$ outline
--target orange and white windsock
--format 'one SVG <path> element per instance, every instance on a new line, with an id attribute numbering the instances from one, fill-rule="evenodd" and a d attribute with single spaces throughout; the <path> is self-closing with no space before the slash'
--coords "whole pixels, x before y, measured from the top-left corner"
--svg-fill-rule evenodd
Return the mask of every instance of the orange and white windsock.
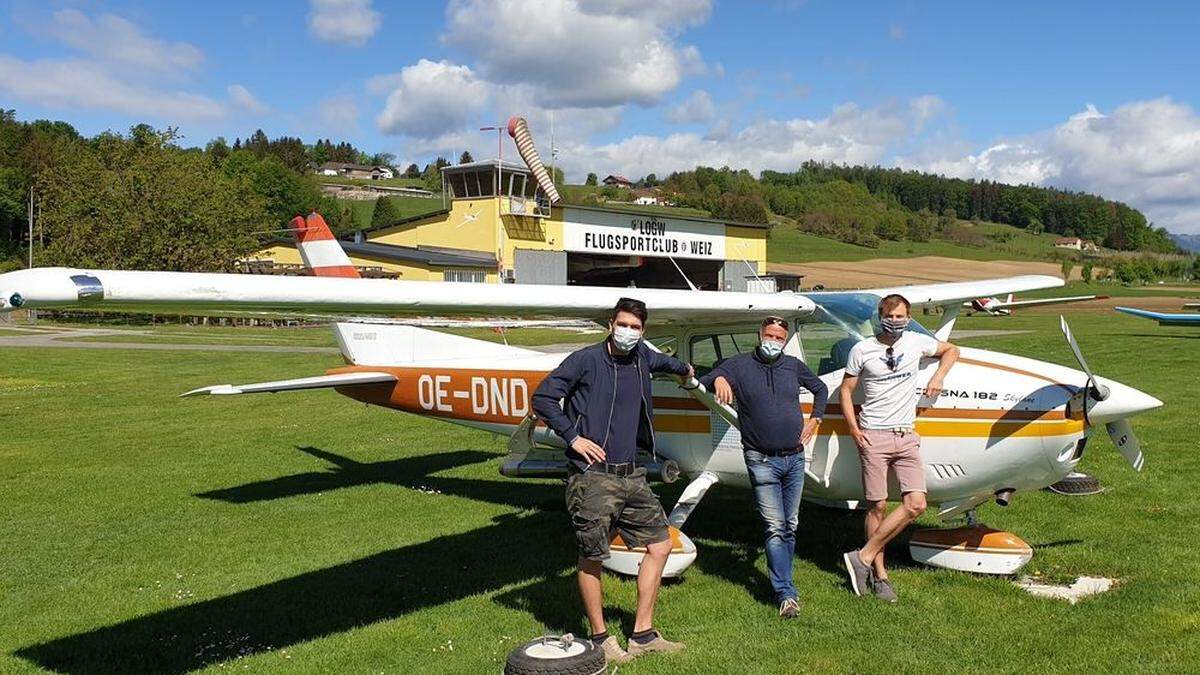
<path id="1" fill-rule="evenodd" d="M 290 227 L 296 240 L 299 252 L 305 264 L 312 272 L 314 276 L 329 277 L 358 278 L 360 275 L 320 214 L 313 212 L 306 219 L 297 215 L 290 223 Z"/>
<path id="2" fill-rule="evenodd" d="M 513 117 L 508 121 L 507 128 L 508 132 L 514 140 L 520 155 L 530 169 L 538 183 L 549 199 L 552 204 L 558 202 L 561 198 L 553 182 L 541 160 L 524 118 L 518 117 Z"/>

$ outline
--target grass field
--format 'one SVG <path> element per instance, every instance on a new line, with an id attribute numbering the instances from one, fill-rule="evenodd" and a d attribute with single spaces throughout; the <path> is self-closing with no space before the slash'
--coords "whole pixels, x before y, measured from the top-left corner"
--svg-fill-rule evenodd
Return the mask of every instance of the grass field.
<path id="1" fill-rule="evenodd" d="M 341 363 L 337 355 L 0 349 L 0 487 L 0 672 L 182 672 L 195 669 L 283 672 L 497 672 L 512 646 L 546 632 L 582 631 L 572 576 L 573 550 L 558 482 L 505 480 L 496 473 L 504 438 L 362 405 L 328 392 L 228 399 L 177 399 L 176 394 L 203 385 L 300 377 Z M 1194 448 L 1200 331 L 1157 327 L 1130 317 L 1081 313 L 1069 317 L 1093 369 L 1165 400 L 1167 407 L 1133 420 L 1148 458 L 1143 474 L 1134 474 L 1102 437 L 1090 443 L 1082 468 L 1100 477 L 1108 491 L 1088 499 L 1019 493 L 1010 508 L 981 507 L 983 521 L 1019 533 L 1037 549 L 1028 570 L 1059 581 L 1083 574 L 1119 578 L 1118 589 L 1075 605 L 1031 597 L 1002 579 L 914 567 L 899 544 L 891 553 L 901 604 L 894 606 L 851 596 L 835 563 L 838 553 L 858 541 L 860 516 L 804 505 L 795 578 L 806 605 L 801 619 L 783 624 L 770 604 L 757 517 L 747 494 L 714 488 L 688 524 L 701 555 L 684 580 L 662 588 L 656 625 L 689 645 L 682 655 L 645 658 L 620 669 L 622 673 L 1017 671 L 1190 671 L 1200 660 L 1199 502 L 1193 495 L 1200 459 Z M 1026 329 L 1034 333 L 965 341 L 1060 363 L 1072 362 L 1051 314 L 1025 314 L 1004 319 L 963 317 L 959 327 Z M 630 629 L 635 586 L 611 577 L 605 580 L 610 631 Z M 677 484 L 657 489 L 669 506 L 682 488 Z"/>
<path id="2" fill-rule="evenodd" d="M 986 246 L 975 247 L 944 240 L 933 240 L 925 242 L 883 240 L 878 248 L 864 247 L 799 231 L 793 225 L 781 224 L 771 228 L 768 250 L 768 261 L 786 263 L 836 261 L 857 261 L 875 258 L 902 258 L 922 256 L 940 256 L 973 260 L 1045 260 L 1053 257 L 1055 234 L 1033 235 L 1022 229 L 1002 224 L 985 222 L 974 226 L 968 221 L 959 221 L 987 237 L 1000 234 L 1009 238 L 1004 242 L 989 240 Z"/>
<path id="3" fill-rule="evenodd" d="M 406 218 L 442 210 L 445 206 L 440 198 L 429 198 L 406 196 L 389 196 L 399 213 L 399 218 Z M 368 229 L 371 225 L 376 203 L 375 199 L 362 200 L 336 199 L 340 203 L 347 206 L 351 209 L 355 229 Z"/>

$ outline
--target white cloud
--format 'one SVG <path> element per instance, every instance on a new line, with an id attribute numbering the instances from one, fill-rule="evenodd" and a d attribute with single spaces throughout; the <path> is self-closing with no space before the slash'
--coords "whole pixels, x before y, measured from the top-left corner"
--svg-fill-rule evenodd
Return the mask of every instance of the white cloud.
<path id="1" fill-rule="evenodd" d="M 686 99 L 677 105 L 670 108 L 664 113 L 664 117 L 671 122 L 682 124 L 709 122 L 715 115 L 715 108 L 711 96 L 704 90 L 700 89 L 695 91 Z"/>
<path id="2" fill-rule="evenodd" d="M 245 86 L 238 84 L 234 84 L 227 87 L 227 92 L 229 96 L 231 104 L 237 108 L 253 114 L 262 114 L 269 111 L 269 107 L 264 104 L 254 97 Z"/>
<path id="3" fill-rule="evenodd" d="M 607 2 L 584 0 L 454 0 L 447 9 L 448 26 L 443 41 L 473 56 L 479 74 L 490 82 L 527 84 L 540 88 L 540 98 L 546 106 L 606 107 L 629 103 L 651 105 L 676 88 L 684 76 L 706 70 L 698 50 L 694 46 L 678 45 L 674 36 L 683 28 L 706 20 L 712 5 L 706 0 L 664 0 L 655 4 L 631 1 Z"/>
<path id="4" fill-rule="evenodd" d="M 766 169 L 793 171 L 808 159 L 855 164 L 874 164 L 882 161 L 894 144 L 912 138 L 927 121 L 928 101 L 921 105 L 892 103 L 866 109 L 852 103 L 836 106 L 827 117 L 815 119 L 761 120 L 734 131 L 726 120 L 719 121 L 707 134 L 679 133 L 666 136 L 637 135 L 612 143 L 597 145 L 581 143 L 564 148 L 562 163 L 570 176 L 576 177 L 590 171 L 638 176 L 653 172 L 661 176 L 674 171 L 687 170 L 699 165 L 746 168 L 756 172 Z"/>
<path id="5" fill-rule="evenodd" d="M 371 7 L 371 0 L 310 0 L 310 11 L 308 15 L 308 26 L 311 34 L 322 41 L 353 46 L 362 46 L 378 31 L 382 23 L 381 15 Z"/>
<path id="6" fill-rule="evenodd" d="M 123 80 L 97 64 L 77 59 L 52 59 L 28 61 L 0 54 L 0 89 L 15 98 L 50 107 L 114 110 L 140 118 L 149 117 L 172 121 L 198 121 L 219 119 L 225 115 L 224 105 L 208 97 L 190 92 L 162 90 Z"/>
<path id="7" fill-rule="evenodd" d="M 1014 183 L 1032 183 L 1086 191 L 1125 202 L 1143 211 L 1155 223 L 1179 232 L 1200 232 L 1200 117 L 1188 106 L 1165 98 L 1124 104 L 1106 115 L 1090 105 L 1052 129 L 1021 138 L 1004 139 L 976 153 L 919 156 L 903 161 L 908 165 L 966 178 L 985 178 Z"/>
<path id="8" fill-rule="evenodd" d="M 478 77 L 469 67 L 444 61 L 435 62 L 424 59 L 385 79 L 394 88 L 387 98 L 384 109 L 377 118 L 378 127 L 386 133 L 425 138 L 437 137 L 450 132 L 464 130 L 468 120 L 473 119 L 487 104 L 491 86 Z"/>
<path id="9" fill-rule="evenodd" d="M 154 73 L 173 75 L 197 69 L 204 61 L 203 53 L 193 45 L 183 42 L 169 42 L 146 35 L 139 26 L 121 17 L 110 14 L 102 14 L 93 19 L 77 9 L 64 9 L 55 12 L 47 23 L 37 27 L 63 43 L 100 61 L 119 66 L 131 66 Z"/>

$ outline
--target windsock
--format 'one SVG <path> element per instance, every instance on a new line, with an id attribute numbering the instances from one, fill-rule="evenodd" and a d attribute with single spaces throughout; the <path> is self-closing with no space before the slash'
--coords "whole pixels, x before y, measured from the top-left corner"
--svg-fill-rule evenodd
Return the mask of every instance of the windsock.
<path id="1" fill-rule="evenodd" d="M 537 151 L 525 119 L 520 117 L 513 117 L 508 121 L 507 128 L 508 132 L 514 140 L 520 155 L 532 172 L 539 185 L 548 197 L 552 204 L 558 202 L 561 198 Z"/>
<path id="2" fill-rule="evenodd" d="M 356 268 L 352 263 L 320 214 L 313 212 L 306 219 L 297 215 L 289 224 L 295 238 L 301 257 L 314 276 L 323 277 L 333 277 L 356 278 L 360 276 Z"/>

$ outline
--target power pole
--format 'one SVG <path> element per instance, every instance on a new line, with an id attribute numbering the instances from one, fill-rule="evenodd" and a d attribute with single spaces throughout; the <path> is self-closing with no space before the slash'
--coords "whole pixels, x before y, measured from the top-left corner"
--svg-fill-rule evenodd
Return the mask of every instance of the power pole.
<path id="1" fill-rule="evenodd" d="M 33 269 L 34 222 L 34 191 L 31 185 L 30 192 L 28 210 L 27 214 L 28 232 L 28 244 L 29 248 L 28 255 L 28 264 L 30 269 Z"/>

